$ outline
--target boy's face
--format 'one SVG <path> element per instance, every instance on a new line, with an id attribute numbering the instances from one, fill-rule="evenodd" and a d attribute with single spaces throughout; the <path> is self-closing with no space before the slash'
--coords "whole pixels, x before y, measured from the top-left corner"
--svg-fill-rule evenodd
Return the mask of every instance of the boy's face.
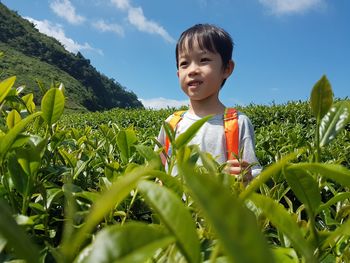
<path id="1" fill-rule="evenodd" d="M 208 99 L 213 96 L 217 97 L 223 80 L 231 75 L 233 68 L 233 63 L 231 60 L 228 66 L 224 67 L 221 57 L 219 53 L 215 53 L 205 50 L 200 49 L 198 43 L 193 43 L 192 49 L 184 48 L 182 52 L 179 52 L 178 62 L 179 61 L 177 74 L 179 78 L 180 84 L 182 89 L 191 100 L 200 101 Z"/>

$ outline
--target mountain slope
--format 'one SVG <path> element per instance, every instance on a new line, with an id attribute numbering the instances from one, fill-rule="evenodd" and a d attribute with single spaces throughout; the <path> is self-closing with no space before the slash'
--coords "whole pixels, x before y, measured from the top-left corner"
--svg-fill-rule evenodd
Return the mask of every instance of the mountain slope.
<path id="1" fill-rule="evenodd" d="M 35 79 L 39 79 L 47 85 L 53 81 L 62 81 L 66 88 L 66 97 L 68 97 L 69 105 L 73 108 L 83 107 L 92 111 L 109 109 L 117 107 L 124 108 L 128 108 L 143 107 L 142 104 L 134 93 L 127 90 L 115 81 L 98 72 L 90 63 L 90 61 L 84 58 L 81 53 L 75 54 L 68 52 L 64 48 L 56 39 L 47 36 L 41 33 L 28 21 L 9 9 L 0 2 L 0 51 L 5 52 L 5 58 L 0 61 L 0 67 L 1 79 L 7 76 L 16 75 L 21 83 L 18 84 L 25 84 L 36 92 L 39 89 L 35 88 Z M 41 97 L 37 93 L 35 97 Z"/>

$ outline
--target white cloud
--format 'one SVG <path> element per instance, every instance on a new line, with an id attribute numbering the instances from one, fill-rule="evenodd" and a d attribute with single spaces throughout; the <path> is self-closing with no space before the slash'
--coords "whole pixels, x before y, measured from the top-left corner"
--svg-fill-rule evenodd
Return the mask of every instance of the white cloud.
<path id="1" fill-rule="evenodd" d="M 91 47 L 88 43 L 80 44 L 76 42 L 72 39 L 67 37 L 61 25 L 57 24 L 54 24 L 47 20 L 43 20 L 41 21 L 28 17 L 24 18 L 28 20 L 35 25 L 36 28 L 42 33 L 55 38 L 56 39 L 69 51 L 73 53 L 77 53 L 79 51 L 85 50 L 89 50 L 94 51 L 102 55 L 102 51 L 98 49 Z"/>
<path id="2" fill-rule="evenodd" d="M 143 9 L 140 7 L 135 7 L 130 4 L 130 0 L 111 0 L 112 4 L 113 4 L 119 9 L 123 11 L 127 11 L 128 13 L 128 19 L 129 23 L 136 27 L 139 31 L 158 35 L 168 42 L 172 43 L 176 42 L 175 41 L 170 35 L 162 26 L 155 22 L 148 19 L 144 16 Z"/>
<path id="3" fill-rule="evenodd" d="M 53 0 L 55 1 L 51 2 L 50 7 L 57 15 L 63 18 L 69 22 L 69 23 L 77 25 L 82 23 L 85 21 L 85 17 L 81 16 L 76 13 L 75 8 L 69 0 Z"/>
<path id="4" fill-rule="evenodd" d="M 325 4 L 325 0 L 259 0 L 259 2 L 268 8 L 269 12 L 270 12 L 275 15 L 296 14 L 303 13 L 308 11 L 312 9 L 319 8 L 323 7 Z"/>
<path id="5" fill-rule="evenodd" d="M 95 28 L 103 32 L 112 32 L 118 35 L 119 36 L 124 36 L 124 30 L 121 25 L 115 24 L 109 24 L 102 20 L 100 20 L 92 24 Z"/>
<path id="6" fill-rule="evenodd" d="M 128 18 L 129 22 L 133 25 L 139 30 L 143 32 L 151 33 L 152 34 L 156 34 L 160 35 L 164 39 L 169 42 L 173 44 L 174 40 L 164 28 L 156 23 L 152 21 L 146 20 L 148 19 L 144 16 L 143 11 L 141 7 L 133 7 L 128 10 Z"/>
<path id="7" fill-rule="evenodd" d="M 130 1 L 128 0 L 111 0 L 112 3 L 119 9 L 126 11 L 130 8 L 131 8 Z"/>
<path id="8" fill-rule="evenodd" d="M 187 106 L 189 105 L 189 101 L 187 100 L 176 100 L 159 97 L 160 98 L 144 99 L 140 99 L 140 100 L 146 108 L 159 109 L 171 107 L 169 108 L 178 108 L 182 106 Z"/>

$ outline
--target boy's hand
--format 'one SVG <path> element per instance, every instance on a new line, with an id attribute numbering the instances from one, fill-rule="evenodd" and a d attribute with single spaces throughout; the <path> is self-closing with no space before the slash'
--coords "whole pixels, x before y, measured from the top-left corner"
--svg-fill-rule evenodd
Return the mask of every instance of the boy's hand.
<path id="1" fill-rule="evenodd" d="M 244 161 L 239 162 L 237 159 L 232 159 L 234 160 L 228 160 L 227 163 L 226 167 L 224 171 L 232 175 L 235 175 L 244 174 L 244 176 L 243 180 L 246 181 L 250 181 L 253 179 L 251 170 L 248 162 Z"/>

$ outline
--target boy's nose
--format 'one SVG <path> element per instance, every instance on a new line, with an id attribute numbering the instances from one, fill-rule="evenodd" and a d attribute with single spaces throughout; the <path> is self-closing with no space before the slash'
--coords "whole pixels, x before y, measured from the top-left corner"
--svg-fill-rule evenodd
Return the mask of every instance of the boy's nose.
<path id="1" fill-rule="evenodd" d="M 199 70 L 199 66 L 195 63 L 191 63 L 189 67 L 189 73 L 187 74 L 192 75 L 197 74 Z"/>

